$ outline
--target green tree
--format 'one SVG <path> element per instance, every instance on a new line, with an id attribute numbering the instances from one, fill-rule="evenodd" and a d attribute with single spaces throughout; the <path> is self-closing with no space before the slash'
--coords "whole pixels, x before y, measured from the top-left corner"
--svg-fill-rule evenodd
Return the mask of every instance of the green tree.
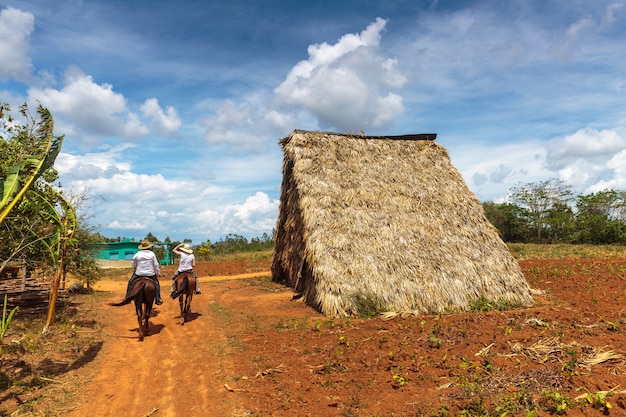
<path id="1" fill-rule="evenodd" d="M 68 250 L 67 255 L 66 272 L 70 274 L 80 283 L 89 289 L 97 282 L 100 276 L 101 272 L 95 257 L 97 250 L 97 243 L 109 240 L 96 231 L 94 227 L 89 225 L 88 218 L 85 213 L 88 201 L 86 192 L 75 193 L 71 198 L 72 203 L 78 213 L 77 225 L 75 235 Z"/>
<path id="2" fill-rule="evenodd" d="M 534 231 L 535 237 L 538 242 L 542 241 L 542 236 L 544 231 L 549 228 L 549 222 L 550 210 L 556 206 L 567 204 L 572 198 L 571 186 L 564 183 L 562 180 L 552 178 L 548 180 L 535 183 L 529 183 L 522 185 L 518 185 L 510 190 L 510 200 L 515 204 L 525 208 L 529 211 L 531 223 Z"/>
<path id="3" fill-rule="evenodd" d="M 499 232 L 502 239 L 506 242 L 524 242 L 528 240 L 528 237 L 532 230 L 529 226 L 529 222 L 530 216 L 528 210 L 513 204 L 507 203 L 500 204 L 491 202 L 483 202 L 482 204 L 486 217 Z"/>
<path id="4" fill-rule="evenodd" d="M 571 207 L 563 202 L 556 202 L 547 210 L 544 222 L 545 220 L 545 230 L 544 237 L 554 242 L 565 242 L 571 240 L 571 236 L 575 229 L 575 218 L 574 213 Z"/>
<path id="5" fill-rule="evenodd" d="M 219 254 L 235 253 L 239 252 L 243 252 L 247 251 L 248 247 L 248 243 L 247 239 L 243 236 L 231 233 L 229 234 L 219 241 L 213 244 L 213 249 L 214 253 Z"/>
<path id="6" fill-rule="evenodd" d="M 581 195 L 577 197 L 576 205 L 577 213 L 576 219 L 577 225 L 577 230 L 574 240 L 577 243 L 608 244 L 613 243 L 622 243 L 626 241 L 626 226 L 624 223 L 624 207 L 626 206 L 625 193 L 613 190 L 604 190 L 599 192 L 586 195 Z"/>

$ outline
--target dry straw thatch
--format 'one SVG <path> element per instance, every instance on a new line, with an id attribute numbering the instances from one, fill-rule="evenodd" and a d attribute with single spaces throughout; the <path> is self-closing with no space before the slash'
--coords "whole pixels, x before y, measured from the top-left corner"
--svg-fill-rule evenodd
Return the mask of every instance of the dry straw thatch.
<path id="1" fill-rule="evenodd" d="M 374 137 L 296 130 L 280 141 L 284 154 L 283 179 L 272 272 L 273 280 L 297 288 L 305 302 L 330 317 L 357 316 L 373 306 L 377 311 L 416 311 L 426 313 L 440 313 L 470 309 L 473 302 L 483 299 L 521 306 L 533 304 L 529 287 L 518 265 L 492 225 L 487 220 L 481 205 L 452 164 L 445 148 L 423 135 Z"/>

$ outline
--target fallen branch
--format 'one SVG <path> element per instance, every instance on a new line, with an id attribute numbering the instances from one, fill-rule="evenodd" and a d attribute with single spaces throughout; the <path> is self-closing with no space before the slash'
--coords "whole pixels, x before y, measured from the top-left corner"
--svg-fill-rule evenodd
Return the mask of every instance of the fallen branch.
<path id="1" fill-rule="evenodd" d="M 483 348 L 478 352 L 474 355 L 477 356 L 487 356 L 491 348 L 492 347 L 496 344 L 495 343 L 491 343 L 491 344 Z"/>
<path id="2" fill-rule="evenodd" d="M 276 372 L 286 372 L 282 369 L 281 368 L 285 366 L 282 364 L 275 368 L 269 368 L 263 371 L 259 371 L 254 377 L 255 379 L 260 377 L 264 377 L 272 374 Z"/>
<path id="3" fill-rule="evenodd" d="M 245 389 L 238 389 L 232 388 L 229 384 L 225 383 L 224 386 L 227 391 L 232 392 L 251 392 L 251 390 Z"/>
<path id="4" fill-rule="evenodd" d="M 155 413 L 157 410 L 158 412 L 158 408 L 153 408 L 153 410 L 152 410 L 147 414 L 143 417 L 148 417 Z"/>
<path id="5" fill-rule="evenodd" d="M 589 395 L 601 396 L 605 396 L 604 397 L 613 395 L 618 394 L 626 394 L 626 390 L 618 391 L 615 390 L 620 386 L 618 384 L 618 386 L 612 389 L 605 391 L 597 391 L 597 392 L 593 394 L 590 392 L 583 394 L 580 395 L 574 398 L 575 401 L 587 400 L 589 397 Z"/>

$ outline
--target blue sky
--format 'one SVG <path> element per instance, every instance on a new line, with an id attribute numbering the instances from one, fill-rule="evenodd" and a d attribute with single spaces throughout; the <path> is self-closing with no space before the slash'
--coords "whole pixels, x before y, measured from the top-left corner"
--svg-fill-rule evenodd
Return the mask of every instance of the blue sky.
<path id="1" fill-rule="evenodd" d="M 143 238 L 149 231 L 161 239 L 192 239 L 195 244 L 236 233 L 249 238 L 271 233 L 277 219 L 282 173 L 282 151 L 277 142 L 295 129 L 349 132 L 362 131 L 371 136 L 435 132 L 478 200 L 504 202 L 508 191 L 516 185 L 558 178 L 572 186 L 575 193 L 591 193 L 605 189 L 626 190 L 626 1 L 622 0 L 544 0 L 408 1 L 358 0 L 299 2 L 288 0 L 231 0 L 227 2 L 139 0 L 0 0 L 0 100 L 15 109 L 24 102 L 49 108 L 55 119 L 55 133 L 66 137 L 56 164 L 66 194 L 86 193 L 89 198 L 81 210 L 104 236 Z"/>

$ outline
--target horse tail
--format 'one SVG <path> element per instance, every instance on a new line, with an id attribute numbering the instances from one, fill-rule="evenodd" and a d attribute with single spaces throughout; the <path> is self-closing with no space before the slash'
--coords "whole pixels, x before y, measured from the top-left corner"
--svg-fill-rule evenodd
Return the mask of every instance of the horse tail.
<path id="1" fill-rule="evenodd" d="M 125 299 L 118 303 L 109 303 L 110 306 L 122 306 L 130 303 L 140 292 L 144 288 L 146 284 L 145 283 L 141 283 L 141 285 L 134 285 L 131 291 L 128 296 L 124 298 Z"/>
<path id="2" fill-rule="evenodd" d="M 186 275 L 183 279 L 182 284 L 180 289 L 171 294 L 171 298 L 174 299 L 175 299 L 185 293 L 186 293 L 188 284 L 188 278 Z"/>

